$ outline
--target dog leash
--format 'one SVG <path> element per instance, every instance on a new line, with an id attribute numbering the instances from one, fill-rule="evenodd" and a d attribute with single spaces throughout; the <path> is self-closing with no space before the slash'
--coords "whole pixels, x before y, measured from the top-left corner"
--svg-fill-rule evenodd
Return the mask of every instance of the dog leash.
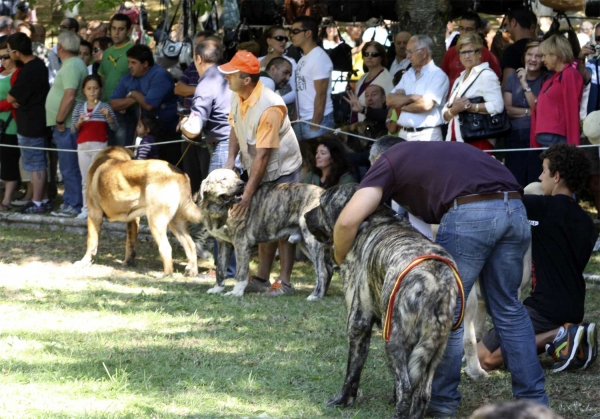
<path id="1" fill-rule="evenodd" d="M 403 279 L 414 267 L 426 260 L 434 259 L 442 261 L 450 267 L 454 275 L 459 291 L 461 299 L 461 305 L 459 317 L 452 327 L 452 330 L 456 330 L 461 325 L 464 315 L 465 297 L 461 278 L 454 264 L 448 259 L 438 255 L 428 254 L 416 258 L 411 261 L 399 275 L 397 278 L 389 300 L 382 333 L 384 340 L 389 341 L 392 329 L 392 325 L 393 307 L 396 295 Z"/>

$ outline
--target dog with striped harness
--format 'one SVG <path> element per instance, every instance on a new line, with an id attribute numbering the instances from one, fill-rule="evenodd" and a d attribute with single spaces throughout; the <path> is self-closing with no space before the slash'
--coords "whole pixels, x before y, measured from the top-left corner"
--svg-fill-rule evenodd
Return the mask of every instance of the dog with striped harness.
<path id="1" fill-rule="evenodd" d="M 329 400 L 328 406 L 350 406 L 356 399 L 362 370 L 367 358 L 373 325 L 384 324 L 385 346 L 388 364 L 394 376 L 395 418 L 422 418 L 431 396 L 431 385 L 435 369 L 441 360 L 453 322 L 457 298 L 462 289 L 452 258 L 442 247 L 428 240 L 402 218 L 397 217 L 391 209 L 380 205 L 377 211 L 368 217 L 361 225 L 355 240 L 340 269 L 348 313 L 347 326 L 349 350 L 346 376 L 340 394 Z M 343 185 L 327 189 L 320 198 L 320 205 L 305 214 L 308 228 L 316 239 L 326 244 L 333 244 L 333 231 L 337 218 L 356 190 L 357 185 Z"/>

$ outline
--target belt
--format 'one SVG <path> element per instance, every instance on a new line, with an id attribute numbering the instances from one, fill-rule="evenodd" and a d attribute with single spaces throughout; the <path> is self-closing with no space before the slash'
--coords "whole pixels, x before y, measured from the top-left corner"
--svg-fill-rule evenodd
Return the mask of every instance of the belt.
<path id="1" fill-rule="evenodd" d="M 481 194 L 464 196 L 456 198 L 455 201 L 456 205 L 462 205 L 477 202 L 483 201 L 504 199 L 505 192 L 498 192 L 500 193 Z M 508 199 L 517 199 L 521 200 L 522 198 L 520 192 L 508 192 Z"/>
<path id="2" fill-rule="evenodd" d="M 402 127 L 402 129 L 408 132 L 419 132 L 424 130 L 437 128 L 441 126 L 436 126 L 434 127 L 422 127 L 418 128 L 406 127 Z"/>

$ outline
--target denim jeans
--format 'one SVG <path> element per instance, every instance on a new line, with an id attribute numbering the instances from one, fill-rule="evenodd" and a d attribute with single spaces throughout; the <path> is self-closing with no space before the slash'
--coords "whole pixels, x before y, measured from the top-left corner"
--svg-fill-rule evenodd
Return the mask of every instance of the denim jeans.
<path id="1" fill-rule="evenodd" d="M 518 297 L 523 268 L 523 256 L 531 240 L 530 227 L 522 200 L 504 199 L 481 201 L 459 206 L 455 205 L 443 216 L 437 235 L 436 242 L 441 245 L 453 256 L 462 279 L 466 299 L 478 275 L 487 307 L 500 338 L 503 357 L 512 377 L 513 397 L 548 405 L 548 397 L 544 389 L 545 379 L 537 354 L 534 331 L 528 314 Z M 455 414 L 461 397 L 458 388 L 460 381 L 463 347 L 463 325 L 459 329 L 451 332 L 445 352 L 434 376 L 430 409 L 450 415 Z M 455 312 L 458 317 L 460 301 Z"/>
<path id="2" fill-rule="evenodd" d="M 294 131 L 298 140 L 306 140 L 318 137 L 333 131 L 331 131 L 324 128 L 317 128 L 317 130 L 310 130 L 314 126 L 301 122 L 295 122 L 293 126 Z M 324 116 L 320 124 L 319 125 L 328 127 L 333 129 L 335 126 L 333 112 L 329 114 Z"/>
<path id="3" fill-rule="evenodd" d="M 82 184 L 82 179 L 78 161 L 78 153 L 66 151 L 62 152 L 58 151 L 58 158 L 60 170 L 64 184 L 64 189 L 63 200 L 65 204 L 74 208 L 75 210 L 80 211 L 83 205 Z M 53 139 L 58 150 L 63 149 L 70 150 L 77 150 L 76 138 L 76 134 L 72 134 L 69 128 L 66 128 L 64 132 L 60 132 L 55 126 L 53 132 Z"/>

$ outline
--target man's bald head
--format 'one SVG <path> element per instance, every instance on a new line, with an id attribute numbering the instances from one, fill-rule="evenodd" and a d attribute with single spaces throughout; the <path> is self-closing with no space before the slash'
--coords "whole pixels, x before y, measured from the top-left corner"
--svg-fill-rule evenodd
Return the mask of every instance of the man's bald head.
<path id="1" fill-rule="evenodd" d="M 408 42 L 411 37 L 411 33 L 404 31 L 400 31 L 394 38 L 394 43 L 396 55 L 399 60 L 402 60 L 406 58 L 406 50 Z"/>

